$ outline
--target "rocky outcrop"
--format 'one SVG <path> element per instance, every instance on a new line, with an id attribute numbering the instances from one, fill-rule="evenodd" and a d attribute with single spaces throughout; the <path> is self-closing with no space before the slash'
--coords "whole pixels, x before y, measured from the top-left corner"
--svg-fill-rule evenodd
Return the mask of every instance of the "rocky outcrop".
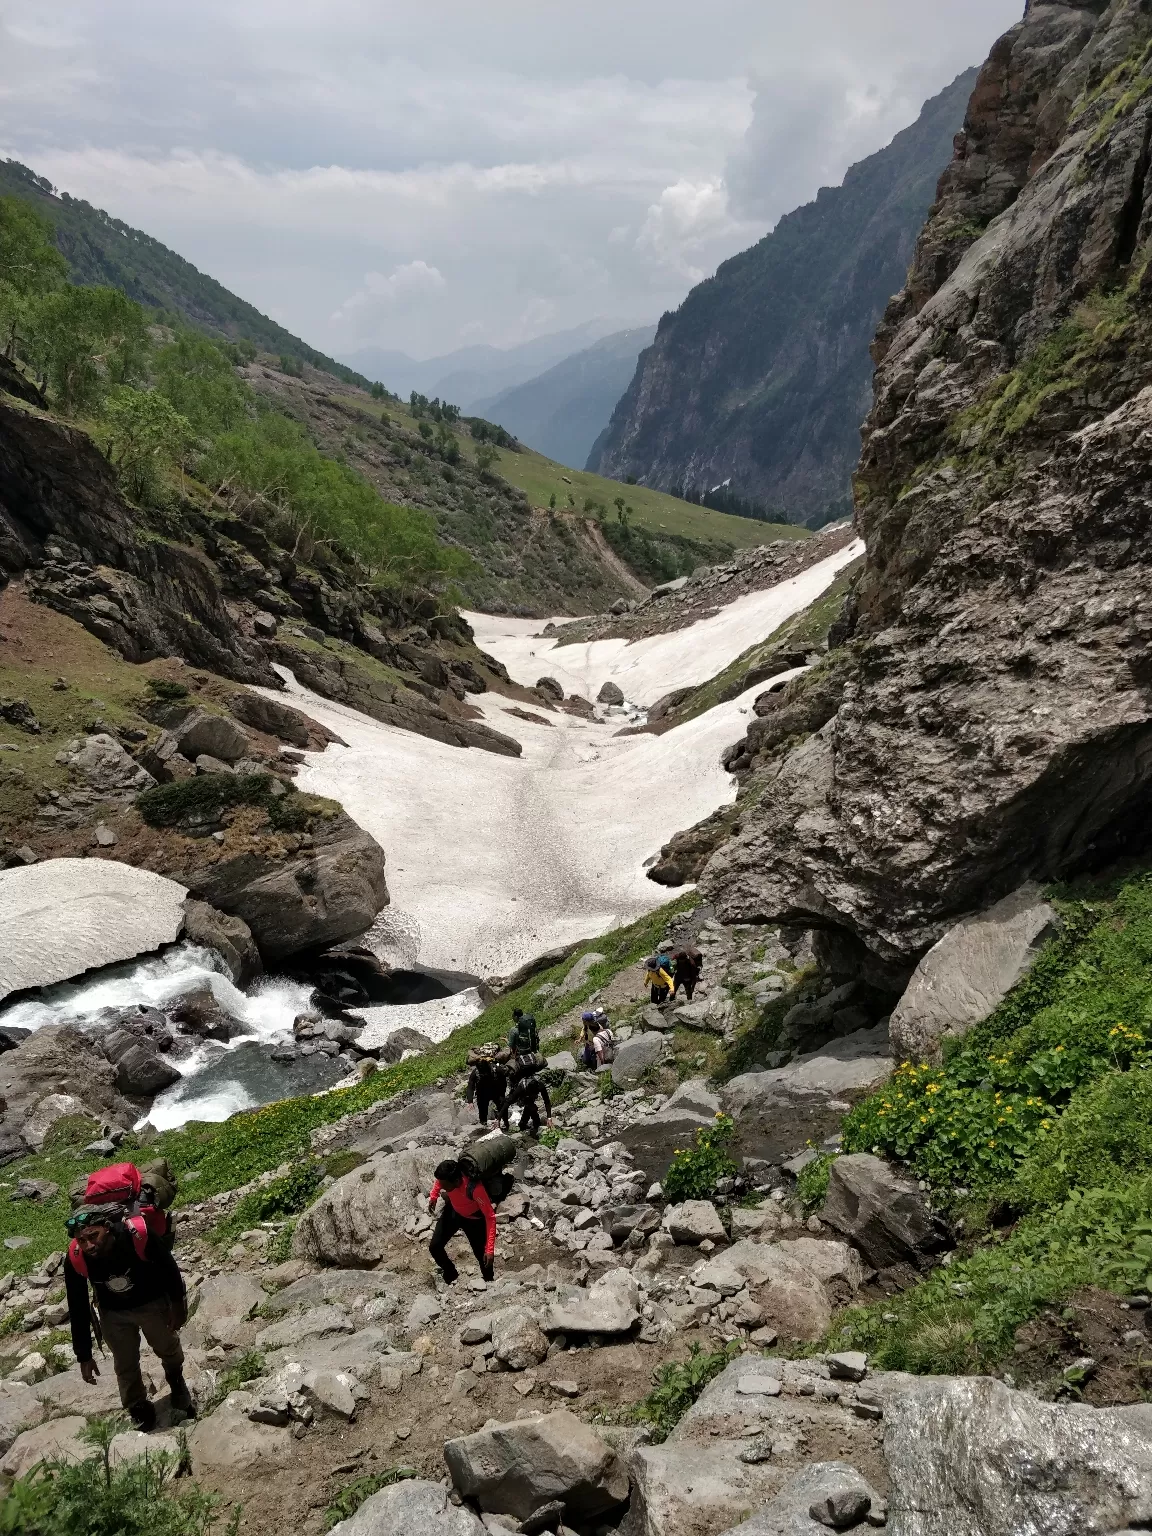
<path id="1" fill-rule="evenodd" d="M 737 496 L 769 508 L 786 508 L 789 519 L 818 525 L 849 508 L 850 477 L 857 453 L 856 427 L 868 410 L 871 369 L 867 349 L 890 296 L 900 286 L 939 173 L 948 160 L 974 78 L 971 71 L 926 105 L 917 123 L 903 131 L 887 148 L 850 169 L 841 188 L 823 188 L 814 202 L 788 215 L 757 246 L 726 262 L 674 312 L 662 316 L 654 344 L 641 355 L 635 378 L 589 460 L 589 467 L 619 480 L 633 474 L 649 485 L 704 494 L 723 483 Z"/>
<path id="2" fill-rule="evenodd" d="M 325 1264 L 349 1267 L 369 1267 L 380 1262 L 418 1203 L 431 1187 L 436 1164 L 452 1154 L 451 1146 L 442 1144 L 380 1155 L 335 1182 L 301 1217 L 293 1238 L 293 1253 L 298 1257 Z"/>
<path id="3" fill-rule="evenodd" d="M 189 898 L 185 901 L 183 935 L 188 942 L 214 950 L 225 960 L 234 982 L 239 986 L 244 986 L 262 971 L 262 962 L 250 928 L 240 917 L 219 911 L 207 903 Z"/>
<path id="4" fill-rule="evenodd" d="M 457 1491 L 487 1512 L 511 1515 L 522 1522 L 544 1505 L 559 1500 L 565 1516 L 573 1522 L 593 1521 L 623 1504 L 628 1498 L 628 1478 L 613 1449 L 573 1414 L 563 1411 L 491 1426 L 469 1436 L 445 1441 L 444 1456 Z"/>
<path id="5" fill-rule="evenodd" d="M 940 1061 L 944 1039 L 962 1037 L 973 1024 L 985 1019 L 1032 967 L 1044 944 L 1060 928 L 1060 918 L 1035 884 L 1028 884 L 983 913 L 965 920 L 949 931 L 922 959 L 891 1017 L 889 1028 L 894 1055 L 901 1060 Z"/>
<path id="6" fill-rule="evenodd" d="M 39 1148 L 52 1125 L 63 1117 L 84 1114 L 129 1128 L 139 1116 L 118 1087 L 116 1070 L 93 1038 L 68 1025 L 46 1025 L 37 1030 L 17 1048 L 0 1056 L 0 1096 L 6 1105 L 0 1131 L 5 1141 L 17 1136 L 31 1147 Z"/>
<path id="7" fill-rule="evenodd" d="M 185 888 L 170 879 L 111 860 L 57 859 L 0 872 L 0 999 L 21 989 L 42 987 L 77 976 L 87 970 L 134 958 L 177 940 L 185 923 Z"/>
<path id="8" fill-rule="evenodd" d="M 831 1167 L 828 1188 L 820 1219 L 852 1241 L 870 1264 L 881 1270 L 909 1261 L 924 1266 L 927 1259 L 950 1244 L 948 1231 L 914 1181 L 899 1176 L 884 1160 L 866 1153 L 836 1158 Z"/>
<path id="9" fill-rule="evenodd" d="M 1142 845 L 1152 789 L 1152 617 L 1147 604 L 1152 546 L 1146 441 L 1152 423 L 1145 271 L 1152 212 L 1147 174 L 1152 108 L 1142 55 L 1152 24 L 1138 0 L 1094 3 L 1035 5 L 998 45 L 978 81 L 965 131 L 908 281 L 877 341 L 878 375 L 856 489 L 856 519 L 869 553 L 841 630 L 851 661 L 840 702 L 827 723 L 757 778 L 757 803 L 742 806 L 740 834 L 712 857 L 700 884 L 725 917 L 847 929 L 883 958 L 914 962 L 958 919 L 1033 879 L 1064 875 Z M 950 229 L 968 246 L 957 264 L 936 259 Z"/>

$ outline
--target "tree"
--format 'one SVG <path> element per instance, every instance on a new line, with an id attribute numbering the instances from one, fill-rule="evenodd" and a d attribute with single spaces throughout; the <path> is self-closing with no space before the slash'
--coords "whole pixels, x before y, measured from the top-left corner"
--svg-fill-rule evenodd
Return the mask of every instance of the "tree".
<path id="1" fill-rule="evenodd" d="M 144 373 L 150 345 L 143 309 L 115 289 L 70 286 L 40 298 L 27 311 L 29 357 L 50 385 L 63 411 L 71 413 L 94 409 L 109 388 L 138 381 Z"/>
<path id="2" fill-rule="evenodd" d="M 555 510 L 557 503 L 557 499 L 554 491 L 550 496 L 549 503 L 549 507 L 551 510 Z"/>
<path id="3" fill-rule="evenodd" d="M 621 496 L 617 496 L 614 500 L 614 504 L 619 514 L 623 513 L 625 505 L 625 499 Z"/>
<path id="4" fill-rule="evenodd" d="M 491 442 L 483 441 L 477 447 L 475 453 L 475 462 L 481 473 L 485 474 L 489 472 L 498 460 L 499 456 L 497 449 Z"/>
<path id="5" fill-rule="evenodd" d="M 66 260 L 53 244 L 53 226 L 30 205 L 16 197 L 0 197 L 0 321 L 7 332 L 3 351 L 8 358 L 14 355 L 22 320 L 30 301 L 61 286 L 67 277 L 68 269 Z"/>
<path id="6" fill-rule="evenodd" d="M 174 409 L 169 400 L 157 390 L 144 390 L 123 386 L 112 391 L 104 403 L 101 434 L 108 458 L 116 468 L 127 494 L 140 503 L 156 503 L 163 495 L 163 469 L 181 461 L 192 444 L 194 435 L 190 422 Z"/>
<path id="7" fill-rule="evenodd" d="M 153 374 L 157 388 L 177 412 L 186 419 L 199 436 L 206 437 L 235 428 L 251 415 L 250 393 L 242 380 L 236 376 L 231 359 L 232 348 L 191 332 L 181 332 L 171 344 L 161 347 L 154 359 Z"/>

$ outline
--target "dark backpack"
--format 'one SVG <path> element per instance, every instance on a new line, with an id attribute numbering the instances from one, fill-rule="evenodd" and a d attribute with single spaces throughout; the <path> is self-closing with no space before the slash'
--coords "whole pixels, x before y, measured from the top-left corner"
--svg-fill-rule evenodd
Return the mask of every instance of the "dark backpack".
<path id="1" fill-rule="evenodd" d="M 518 1144 L 508 1135 L 496 1135 L 474 1143 L 460 1161 L 467 1181 L 466 1187 L 469 1198 L 474 1198 L 474 1190 L 478 1183 L 483 1185 L 494 1208 L 506 1193 L 504 1168 L 516 1158 Z"/>

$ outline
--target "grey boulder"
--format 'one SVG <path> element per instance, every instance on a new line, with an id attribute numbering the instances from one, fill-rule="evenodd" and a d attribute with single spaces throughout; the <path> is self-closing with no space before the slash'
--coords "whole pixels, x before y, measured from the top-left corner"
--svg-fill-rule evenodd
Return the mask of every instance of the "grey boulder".
<path id="1" fill-rule="evenodd" d="M 716 1209 L 709 1201 L 695 1200 L 672 1206 L 665 1213 L 662 1224 L 677 1244 L 694 1246 L 706 1240 L 722 1243 L 727 1241 L 727 1235 Z"/>
<path id="2" fill-rule="evenodd" d="M 898 1175 L 886 1162 L 869 1154 L 854 1154 L 836 1159 L 831 1166 L 827 1194 L 820 1218 L 855 1243 L 871 1266 L 882 1270 L 901 1262 L 916 1262 L 949 1246 L 949 1232 L 934 1214 L 916 1184 Z"/>
<path id="3" fill-rule="evenodd" d="M 211 949 L 223 958 L 236 985 L 244 986 L 263 971 L 260 956 L 251 931 L 241 917 L 219 911 L 207 903 L 188 898 L 185 903 L 183 937 L 190 943 Z"/>
<path id="4" fill-rule="evenodd" d="M 230 718 L 197 710 L 172 732 L 181 755 L 193 762 L 202 754 L 229 764 L 250 756 L 251 744 L 245 731 Z"/>
<path id="5" fill-rule="evenodd" d="M 293 1239 L 293 1256 L 341 1268 L 369 1267 L 380 1262 L 391 1250 L 394 1241 L 412 1213 L 418 1196 L 426 1196 L 432 1185 L 436 1164 L 453 1154 L 451 1145 L 434 1145 L 377 1156 L 336 1181 L 300 1218 Z"/>
<path id="6" fill-rule="evenodd" d="M 521 1371 L 540 1364 L 546 1356 L 549 1341 L 527 1307 L 511 1307 L 494 1314 L 491 1319 L 490 1333 L 497 1359 L 514 1371 Z"/>
<path id="7" fill-rule="evenodd" d="M 623 692 L 617 684 L 609 680 L 603 683 L 597 695 L 597 702 L 611 706 L 620 706 L 624 704 L 625 698 Z"/>
<path id="8" fill-rule="evenodd" d="M 355 1514 L 333 1527 L 329 1536 L 486 1536 L 485 1526 L 467 1506 L 452 1504 L 446 1489 L 439 1483 L 414 1479 L 397 1483 L 374 1494 L 361 1505 Z"/>
<path id="9" fill-rule="evenodd" d="M 886 1407 L 885 1454 L 892 1480 L 890 1528 L 900 1536 L 1017 1536 L 1021 1532 L 1043 1532 L 1045 1536 L 1075 1536 L 1152 1525 L 1152 1405 L 1107 1409 L 1044 1403 L 988 1378 L 942 1378 L 915 1381 Z"/>
<path id="10" fill-rule="evenodd" d="M 890 1019 L 890 1035 L 894 1055 L 901 1060 L 939 1062 L 943 1039 L 963 1036 L 972 1026 L 987 1017 L 1032 967 L 1046 941 L 1059 929 L 1060 919 L 1035 883 L 1028 883 L 984 912 L 970 916 L 948 931 L 922 958 Z"/>
<path id="11" fill-rule="evenodd" d="M 586 1290 L 572 1289 L 551 1305 L 543 1325 L 545 1332 L 578 1335 L 598 1334 L 617 1335 L 628 1333 L 639 1319 L 639 1291 L 636 1281 L 627 1269 L 611 1269 Z"/>
<path id="12" fill-rule="evenodd" d="M 543 1504 L 561 1500 L 567 1520 L 589 1522 L 623 1504 L 628 1499 L 628 1476 L 615 1451 L 588 1426 L 563 1409 L 551 1414 L 489 1426 L 473 1434 L 445 1442 L 444 1456 L 456 1490 L 466 1499 L 475 1500 L 483 1511 L 524 1520 Z"/>
<path id="13" fill-rule="evenodd" d="M 821 1527 L 837 1530 L 869 1530 L 869 1526 L 863 1523 L 867 1514 L 883 1502 L 873 1488 L 853 1467 L 841 1461 L 810 1464 L 791 1477 L 778 1494 L 750 1519 L 735 1528 L 742 1536 L 814 1536 Z"/>
<path id="14" fill-rule="evenodd" d="M 648 1070 L 659 1066 L 670 1052 L 665 1036 L 655 1031 L 634 1036 L 617 1047 L 617 1053 L 611 1067 L 612 1080 L 618 1086 L 634 1086 Z"/>

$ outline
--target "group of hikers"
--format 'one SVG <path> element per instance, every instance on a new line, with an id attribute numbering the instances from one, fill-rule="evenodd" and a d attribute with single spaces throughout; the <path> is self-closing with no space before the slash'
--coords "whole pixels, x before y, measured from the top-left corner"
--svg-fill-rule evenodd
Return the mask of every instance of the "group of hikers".
<path id="1" fill-rule="evenodd" d="M 163 1160 L 138 1168 L 130 1163 L 110 1165 L 84 1178 L 72 1189 L 64 1272 L 73 1350 L 84 1382 L 93 1385 L 100 1373 L 93 1354 L 94 1341 L 111 1352 L 121 1403 L 138 1428 L 149 1432 L 157 1419 L 140 1368 L 142 1336 L 162 1363 L 174 1415 L 196 1416 L 184 1375 L 180 1331 L 189 1314 L 185 1283 L 173 1253 L 173 1228 L 167 1212 L 177 1190 Z M 516 1007 L 505 1046 L 488 1045 L 470 1053 L 466 1100 L 476 1105 L 479 1123 L 486 1129 L 492 1111 L 503 1134 L 485 1135 L 458 1157 L 440 1162 L 428 1198 L 428 1212 L 437 1218 L 428 1250 L 446 1284 L 459 1277 L 446 1245 L 460 1232 L 466 1236 L 486 1281 L 492 1281 L 497 1228 L 496 1209 L 513 1185 L 509 1169 L 518 1148 L 509 1133 L 514 1109 L 521 1133 L 540 1135 L 542 1106 L 545 1123 L 552 1125 L 552 1101 L 540 1075 L 545 1065 L 536 1018 Z M 658 1007 L 672 1001 L 682 987 L 690 1001 L 704 965 L 699 950 L 689 946 L 669 953 L 662 951 L 646 960 L 645 984 Z M 593 1072 L 613 1061 L 617 1044 L 604 1008 L 583 1011 L 577 1047 L 582 1065 Z"/>

